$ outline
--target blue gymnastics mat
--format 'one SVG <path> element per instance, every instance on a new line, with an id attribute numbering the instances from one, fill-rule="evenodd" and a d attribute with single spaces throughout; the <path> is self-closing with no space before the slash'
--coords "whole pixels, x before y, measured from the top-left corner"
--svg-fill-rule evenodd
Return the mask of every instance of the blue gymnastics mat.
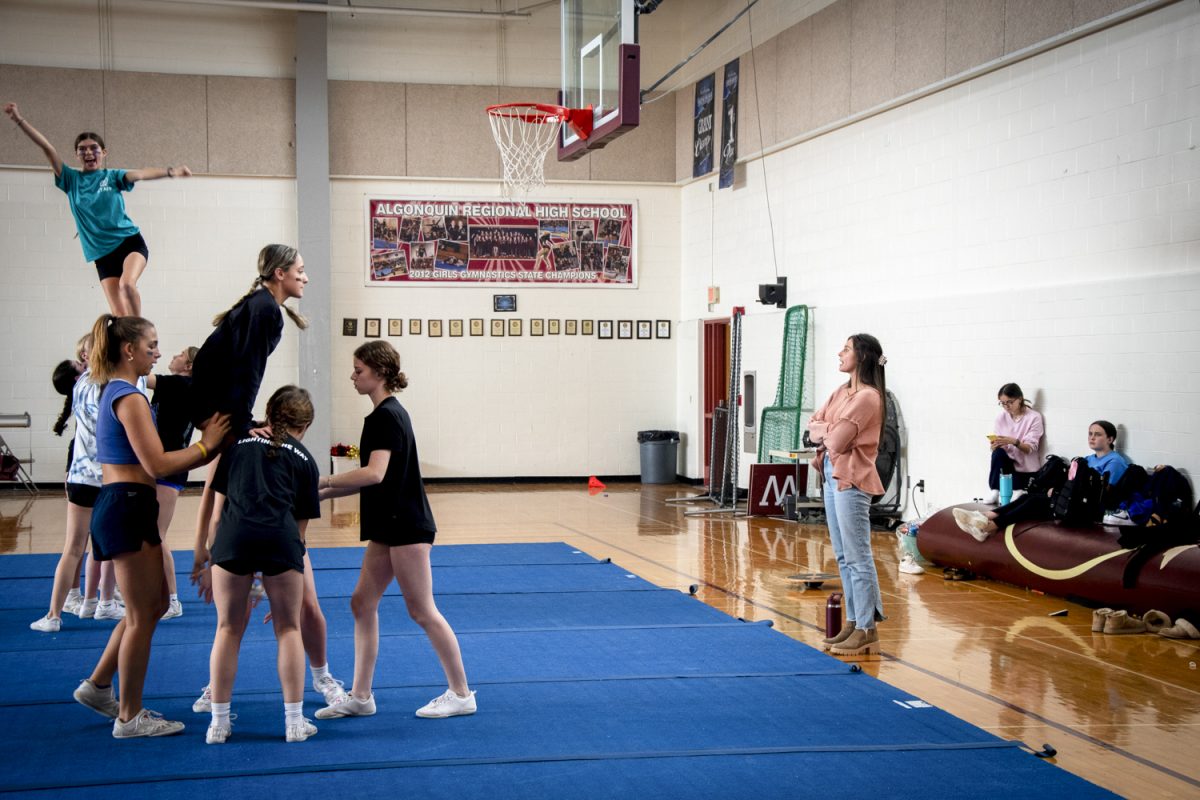
<path id="1" fill-rule="evenodd" d="M 996 737 L 769 628 L 733 619 L 680 592 L 658 589 L 606 562 L 543 559 L 576 554 L 564 545 L 531 545 L 522 562 L 521 545 L 504 545 L 489 564 L 485 545 L 451 554 L 433 573 L 439 606 L 457 630 L 480 713 L 446 720 L 418 720 L 412 711 L 445 689 L 443 675 L 425 635 L 406 618 L 402 598 L 384 598 L 375 691 L 378 715 L 318 722 L 318 737 L 304 744 L 285 744 L 273 637 L 256 621 L 243 644 L 233 701 L 234 735 L 223 747 L 203 744 L 208 715 L 192 714 L 190 704 L 205 681 L 214 619 L 211 608 L 190 601 L 183 617 L 159 625 L 146 686 L 146 705 L 188 725 L 182 735 L 154 740 L 112 740 L 108 721 L 71 701 L 70 692 L 92 667 L 103 643 L 103 622 L 69 620 L 58 635 L 35 634 L 17 609 L 0 612 L 0 645 L 11 680 L 0 686 L 0 710 L 9 731 L 21 731 L 20 757 L 7 759 L 0 795 L 48 798 L 81 791 L 93 798 L 187 798 L 231 792 L 304 797 L 338 792 L 356 797 L 553 798 L 858 796 L 872 792 L 893 796 L 1106 797 L 1110 794 Z M 329 599 L 322 588 L 331 668 L 344 680 L 352 673 L 353 632 L 345 598 Z M 8 565 L 0 584 L 36 580 L 47 593 L 50 579 L 33 575 L 33 565 Z M 317 586 L 329 585 L 345 567 L 317 567 Z M 318 695 L 307 693 L 306 715 L 320 708 Z M 482 580 L 506 591 L 468 591 Z"/>

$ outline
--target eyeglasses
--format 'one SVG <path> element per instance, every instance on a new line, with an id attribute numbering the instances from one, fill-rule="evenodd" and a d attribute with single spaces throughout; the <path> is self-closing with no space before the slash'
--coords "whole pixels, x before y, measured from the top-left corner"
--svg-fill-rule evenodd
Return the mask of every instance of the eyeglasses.
<path id="1" fill-rule="evenodd" d="M 1021 399 L 1012 399 L 1008 400 L 1002 400 L 998 402 L 998 405 L 1004 407 L 1010 407 L 1021 403 Z"/>
<path id="2" fill-rule="evenodd" d="M 89 146 L 76 147 L 76 152 L 81 155 L 85 155 L 89 153 L 98 153 L 102 152 L 102 148 L 98 145 L 93 145 Z"/>

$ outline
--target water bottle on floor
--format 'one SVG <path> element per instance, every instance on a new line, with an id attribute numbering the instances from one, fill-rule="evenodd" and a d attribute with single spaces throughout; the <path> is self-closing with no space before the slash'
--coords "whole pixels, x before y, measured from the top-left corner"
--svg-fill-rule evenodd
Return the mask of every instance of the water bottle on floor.
<path id="1" fill-rule="evenodd" d="M 1013 487 L 1013 475 L 1002 473 L 999 477 L 999 501 L 1000 505 L 1005 505 L 1012 501 Z"/>

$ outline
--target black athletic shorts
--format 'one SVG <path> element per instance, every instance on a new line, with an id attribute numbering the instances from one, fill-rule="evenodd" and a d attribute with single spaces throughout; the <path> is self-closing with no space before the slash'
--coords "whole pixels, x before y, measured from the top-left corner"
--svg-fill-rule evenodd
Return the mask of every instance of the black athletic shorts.
<path id="1" fill-rule="evenodd" d="M 66 487 L 68 500 L 75 505 L 88 508 L 93 508 L 95 504 L 101 488 L 87 484 L 73 483 L 67 483 Z"/>
<path id="2" fill-rule="evenodd" d="M 147 244 L 139 232 L 128 237 L 119 244 L 116 249 L 96 260 L 95 265 L 100 279 L 119 278 L 123 275 L 123 264 L 128 255 L 135 252 L 141 253 L 148 260 L 149 255 Z"/>
<path id="3" fill-rule="evenodd" d="M 377 531 L 370 533 L 364 531 L 360 532 L 360 541 L 370 541 L 390 547 L 418 544 L 433 544 L 435 539 L 435 532 L 420 530 L 407 529 L 388 532 L 384 531 Z"/>
<path id="4" fill-rule="evenodd" d="M 143 542 L 155 545 L 161 544 L 158 523 L 159 504 L 157 500 L 155 487 L 133 482 L 108 483 L 101 488 L 93 510 L 91 525 L 91 535 L 94 553 L 98 561 L 109 560 L 118 555 L 141 550 Z"/>
<path id="5" fill-rule="evenodd" d="M 260 560 L 248 558 L 234 558 L 215 563 L 216 565 L 236 575 L 245 576 L 260 572 L 265 576 L 272 577 L 279 575 L 289 570 L 294 570 L 303 573 L 302 563 L 299 569 L 295 565 L 273 560 Z"/>

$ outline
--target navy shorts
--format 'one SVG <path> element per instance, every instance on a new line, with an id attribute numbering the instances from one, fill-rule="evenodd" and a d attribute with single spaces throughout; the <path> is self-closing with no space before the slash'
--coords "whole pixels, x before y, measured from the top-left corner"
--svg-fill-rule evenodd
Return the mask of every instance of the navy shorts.
<path id="1" fill-rule="evenodd" d="M 128 255 L 135 252 L 140 253 L 147 261 L 149 256 L 147 244 L 139 232 L 126 238 L 112 251 L 96 260 L 95 265 L 101 281 L 110 278 L 120 278 L 123 273 L 123 264 Z"/>
<path id="2" fill-rule="evenodd" d="M 100 487 L 84 484 L 67 482 L 66 486 L 68 501 L 75 505 L 88 508 L 93 508 L 95 504 L 100 491 Z"/>
<path id="3" fill-rule="evenodd" d="M 110 560 L 117 555 L 140 551 L 143 544 L 160 545 L 161 539 L 158 529 L 159 504 L 157 500 L 155 487 L 133 482 L 121 482 L 103 485 L 92 512 L 91 533 L 94 554 L 99 561 Z"/>

